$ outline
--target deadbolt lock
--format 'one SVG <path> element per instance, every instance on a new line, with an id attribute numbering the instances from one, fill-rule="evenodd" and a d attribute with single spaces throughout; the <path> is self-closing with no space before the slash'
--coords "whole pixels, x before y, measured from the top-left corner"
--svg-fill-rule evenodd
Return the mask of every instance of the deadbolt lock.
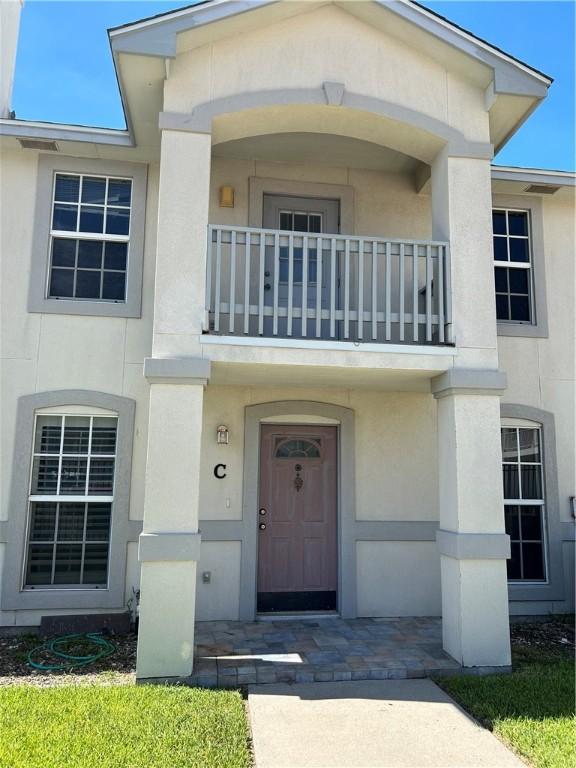
<path id="1" fill-rule="evenodd" d="M 262 522 L 259 525 L 259 529 L 261 530 L 265 530 L 266 528 L 266 523 Z"/>

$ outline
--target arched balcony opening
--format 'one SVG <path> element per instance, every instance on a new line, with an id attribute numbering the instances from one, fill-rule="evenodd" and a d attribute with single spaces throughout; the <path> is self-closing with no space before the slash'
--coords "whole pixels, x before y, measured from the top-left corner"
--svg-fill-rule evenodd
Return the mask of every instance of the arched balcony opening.
<path id="1" fill-rule="evenodd" d="M 451 282 L 449 242 L 432 238 L 432 202 L 427 186 L 432 163 L 445 146 L 456 138 L 443 128 L 402 123 L 382 114 L 336 106 L 292 104 L 253 108 L 210 116 L 212 137 L 210 212 L 208 239 L 205 332 L 212 335 L 378 344 L 446 345 L 451 343 Z M 198 109 L 195 120 L 209 119 Z"/>

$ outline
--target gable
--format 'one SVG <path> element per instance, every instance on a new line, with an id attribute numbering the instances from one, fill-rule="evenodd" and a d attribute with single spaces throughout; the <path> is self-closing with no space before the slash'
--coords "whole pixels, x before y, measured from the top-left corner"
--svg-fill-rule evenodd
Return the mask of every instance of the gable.
<path id="1" fill-rule="evenodd" d="M 346 83 L 361 75 L 375 93 L 386 86 L 419 100 L 427 114 L 436 115 L 450 104 L 456 105 L 452 119 L 461 121 L 470 102 L 482 100 L 482 108 L 487 114 L 491 141 L 498 147 L 514 132 L 546 94 L 550 79 L 409 0 L 352 2 L 287 2 L 283 0 L 214 0 L 110 31 L 110 38 L 129 123 L 135 103 L 139 112 L 136 129 L 141 121 L 155 122 L 153 115 L 162 109 L 157 97 L 150 100 L 151 110 L 142 109 L 142 100 L 168 72 L 170 76 L 166 92 L 169 101 L 177 101 L 172 83 L 173 64 L 183 57 L 191 55 L 204 71 L 210 66 L 211 87 L 223 92 L 234 87 L 250 90 L 251 80 L 258 76 L 262 81 L 277 74 L 276 59 L 285 54 L 281 75 L 286 83 L 312 75 L 307 48 L 298 48 L 298 41 L 287 35 L 293 31 L 326 61 L 331 55 L 332 61 L 324 68 L 338 70 L 338 75 L 323 78 Z M 214 91 L 206 92 L 206 79 L 197 74 L 193 98 L 203 91 L 205 99 L 214 98 Z M 328 16 L 335 35 L 328 39 L 323 24 Z M 137 74 L 141 64 L 147 71 L 146 88 Z M 249 41 L 256 47 L 248 58 L 241 53 Z M 435 76 L 443 71 L 447 82 L 441 95 L 441 77 Z M 230 50 L 240 57 L 241 61 L 231 61 Z M 202 59 L 210 49 L 210 65 Z M 366 44 L 353 49 L 359 38 Z M 478 120 L 472 115 L 468 127 Z M 407 62 L 407 53 L 411 49 L 413 56 Z M 420 88 L 423 81 L 429 85 L 428 89 Z M 347 56 L 352 49 L 357 55 Z"/>

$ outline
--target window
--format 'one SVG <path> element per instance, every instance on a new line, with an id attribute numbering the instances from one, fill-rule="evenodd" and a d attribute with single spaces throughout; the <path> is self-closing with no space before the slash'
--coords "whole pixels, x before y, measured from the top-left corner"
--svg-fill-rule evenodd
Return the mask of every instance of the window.
<path id="1" fill-rule="evenodd" d="M 531 280 L 532 282 L 530 224 L 529 212 L 525 210 L 505 209 L 494 209 L 492 214 L 493 222 L 493 243 L 495 270 L 496 304 L 497 320 L 519 323 L 531 323 L 533 319 Z"/>
<path id="2" fill-rule="evenodd" d="M 39 154 L 28 310 L 32 312 L 78 315 L 126 317 L 140 317 L 144 253 L 144 237 L 147 166 L 141 163 L 69 157 L 52 154 Z"/>
<path id="3" fill-rule="evenodd" d="M 322 233 L 322 213 L 290 211 L 282 211 L 279 212 L 280 220 L 280 230 L 291 231 L 306 233 Z"/>
<path id="4" fill-rule="evenodd" d="M 26 588 L 47 587 L 105 587 L 107 583 L 116 453 L 117 418 L 104 416 L 64 415 L 38 415 L 36 419 L 30 487 L 26 567 L 24 584 Z"/>
<path id="5" fill-rule="evenodd" d="M 54 299 L 67 299 L 124 302 L 126 298 L 126 286 L 132 193 L 131 179 L 101 176 L 55 173 L 50 236 L 50 265 L 48 283 L 48 297 Z"/>
<path id="6" fill-rule="evenodd" d="M 502 431 L 503 479 L 506 530 L 511 540 L 511 556 L 507 564 L 509 581 L 546 581 L 546 573 L 544 535 L 544 508 L 543 470 L 541 446 L 541 429 L 537 426 L 503 426 Z"/>
<path id="7" fill-rule="evenodd" d="M 279 230 L 317 234 L 322 232 L 322 213 L 290 211 L 281 210 L 279 214 Z M 293 282 L 299 284 L 303 282 L 303 248 L 295 247 L 293 251 Z M 279 277 L 280 282 L 285 283 L 289 282 L 289 248 L 281 246 L 279 257 L 280 268 Z M 308 254 L 308 283 L 315 283 L 317 278 L 317 249 L 309 247 Z"/>
<path id="8" fill-rule="evenodd" d="M 283 437 L 276 440 L 276 445 L 275 458 L 320 458 L 320 452 L 319 447 L 321 443 L 321 438 L 314 438 L 309 440 L 305 439 L 295 439 L 284 441 Z"/>

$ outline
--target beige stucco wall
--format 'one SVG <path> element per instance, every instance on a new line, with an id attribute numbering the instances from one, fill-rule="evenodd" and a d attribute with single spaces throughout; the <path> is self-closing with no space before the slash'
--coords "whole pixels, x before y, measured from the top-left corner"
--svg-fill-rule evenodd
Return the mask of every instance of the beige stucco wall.
<path id="1" fill-rule="evenodd" d="M 474 87 L 430 57 L 383 32 L 367 25 L 339 8 L 329 6 L 269 25 L 264 28 L 229 37 L 178 55 L 172 64 L 165 88 L 164 109 L 176 112 L 190 112 L 193 106 L 233 94 L 275 89 L 318 88 L 326 81 L 344 83 L 347 90 L 413 108 L 455 127 L 471 140 L 488 141 L 488 121 L 481 88 Z M 188 41 L 184 33 L 178 48 L 184 51 Z"/>
<path id="2" fill-rule="evenodd" d="M 2 152 L 1 192 L 1 252 L 2 256 L 0 410 L 2 448 L 0 521 L 8 519 L 15 436 L 15 420 L 18 397 L 32 393 L 62 389 L 94 390 L 132 398 L 136 403 L 132 480 L 130 500 L 130 519 L 142 519 L 145 464 L 146 460 L 149 387 L 142 375 L 143 358 L 150 355 L 151 344 L 157 205 L 158 166 L 150 166 L 148 179 L 143 286 L 142 319 L 133 319 L 29 313 L 27 307 L 34 222 L 37 168 L 37 153 L 29 151 Z M 126 586 L 127 600 L 139 579 L 136 544 L 129 544 Z M 0 625 L 38 623 L 40 612 L 0 612 Z"/>
<path id="3" fill-rule="evenodd" d="M 239 520 L 242 516 L 242 476 L 244 464 L 244 422 L 246 406 L 283 400 L 303 400 L 329 403 L 353 409 L 355 418 L 355 473 L 356 519 L 366 521 L 415 521 L 433 522 L 438 520 L 436 450 L 436 407 L 432 396 L 420 393 L 359 391 L 339 389 L 221 387 L 209 386 L 205 392 L 200 497 L 200 522 L 211 520 Z M 408 541 L 404 542 L 359 542 L 357 547 L 358 597 L 359 615 L 440 615 L 439 557 L 435 542 Z M 204 542 L 199 566 L 198 593 L 198 619 L 235 618 L 238 613 L 240 561 L 240 541 L 233 549 L 230 542 Z M 225 446 L 216 444 L 216 427 L 224 423 L 230 430 L 230 444 Z M 226 477 L 221 480 L 214 478 L 213 467 L 220 463 L 226 464 Z M 411 587 L 401 591 L 405 599 L 403 610 L 396 586 L 404 579 Z M 211 584 L 202 584 L 201 573 L 207 569 L 211 572 Z M 418 575 L 410 574 L 418 562 Z"/>
<path id="4" fill-rule="evenodd" d="M 130 518 L 142 518 L 147 432 L 148 386 L 142 375 L 142 362 L 151 350 L 157 204 L 158 167 L 149 169 L 142 320 L 31 314 L 26 310 L 35 200 L 36 153 L 20 151 L 2 154 L 2 403 L 2 521 L 7 518 L 13 455 L 16 401 L 21 395 L 53 389 L 72 388 L 100 390 L 130 397 L 137 402 Z M 353 407 L 356 417 L 357 519 L 371 521 L 437 521 L 436 406 L 431 396 L 416 393 L 341 390 L 337 386 L 328 389 L 207 387 L 205 403 L 200 514 L 203 520 L 240 520 L 243 456 L 243 422 L 245 405 L 283 399 L 308 399 Z M 508 374 L 509 386 L 503 401 L 535 406 L 555 413 L 561 520 L 570 522 L 568 497 L 574 494 L 574 298 L 570 291 L 574 282 L 572 201 L 552 198 L 543 201 L 549 339 L 498 337 L 500 365 Z M 251 176 L 302 181 L 326 183 L 352 186 L 354 194 L 354 229 L 360 233 L 412 238 L 430 236 L 430 196 L 416 194 L 411 177 L 403 174 L 345 168 L 213 158 L 211 170 L 210 221 L 245 226 L 248 221 L 248 180 Z M 395 585 L 403 572 L 414 587 L 406 604 L 408 613 L 439 614 L 439 567 L 433 542 L 363 542 L 358 545 L 358 606 L 363 615 L 395 615 L 400 610 Z M 198 618 L 234 618 L 238 609 L 240 546 L 239 542 L 204 542 L 199 567 Z M 140 578 L 136 543 L 128 544 L 127 599 Z M 37 624 L 40 612 L 0 613 L 0 624 Z M 218 188 L 230 183 L 236 190 L 235 209 L 218 207 Z M 228 447 L 217 446 L 213 437 L 218 423 L 229 425 L 232 438 Z M 229 474 L 225 481 L 214 481 L 211 468 L 225 457 Z M 573 547 L 564 545 L 568 584 L 573 568 Z M 413 561 L 423 564 L 417 580 L 410 572 Z M 522 613 L 536 608 L 525 603 L 511 610 Z M 211 584 L 202 584 L 201 572 L 211 571 Z"/>
<path id="5" fill-rule="evenodd" d="M 302 183 L 302 194 L 307 195 L 306 183 L 330 184 L 350 187 L 353 193 L 353 234 L 374 235 L 394 238 L 427 239 L 431 238 L 431 211 L 429 195 L 417 195 L 412 174 L 386 172 L 331 166 L 231 159 L 215 156 L 211 165 L 210 222 L 214 224 L 249 226 L 249 179 L 253 177 L 264 179 L 280 179 Z M 218 190 L 224 185 L 231 185 L 235 191 L 234 208 L 219 208 Z M 314 196 L 319 195 L 315 189 Z"/>
<path id="6" fill-rule="evenodd" d="M 440 558 L 435 542 L 359 541 L 357 545 L 357 572 L 358 616 L 441 616 Z"/>
<path id="7" fill-rule="evenodd" d="M 576 495 L 576 373 L 575 354 L 576 350 L 575 279 L 575 214 L 574 197 L 565 192 L 561 195 L 542 199 L 542 220 L 544 236 L 544 257 L 536 266 L 544 266 L 546 286 L 546 307 L 549 332 L 547 338 L 530 338 L 499 336 L 498 343 L 500 365 L 508 374 L 508 387 L 502 402 L 532 406 L 552 413 L 555 421 L 559 507 L 557 511 L 549 509 L 547 514 L 557 514 L 568 531 L 575 524 L 571 514 L 570 497 Z M 568 602 L 557 602 L 553 604 L 520 602 L 511 605 L 511 614 L 536 614 L 559 610 L 574 610 L 574 542 L 566 541 L 562 545 L 564 569 L 565 593 L 569 598 Z M 522 208 L 522 197 L 518 197 L 518 207 Z"/>
<path id="8" fill-rule="evenodd" d="M 575 332 L 575 232 L 574 201 L 567 196 L 543 198 L 544 262 L 549 336 L 545 338 L 530 338 L 499 336 L 498 343 L 500 365 L 508 374 L 508 387 L 502 402 L 532 406 L 554 413 L 555 419 L 560 509 L 560 518 L 568 523 L 571 519 L 569 497 L 576 493 L 575 412 L 576 403 Z"/>

